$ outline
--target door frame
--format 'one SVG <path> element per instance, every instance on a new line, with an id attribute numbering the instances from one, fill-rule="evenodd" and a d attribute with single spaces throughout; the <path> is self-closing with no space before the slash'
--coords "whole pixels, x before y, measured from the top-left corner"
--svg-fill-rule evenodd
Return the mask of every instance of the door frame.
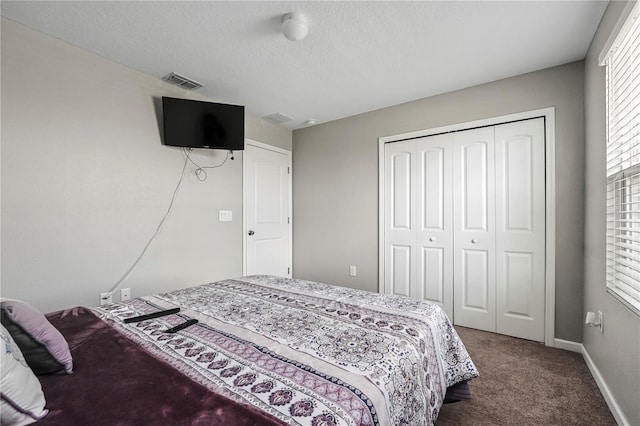
<path id="1" fill-rule="evenodd" d="M 383 294 L 384 290 L 385 264 L 384 259 L 385 232 L 384 228 L 385 220 L 385 196 L 384 191 L 385 161 L 385 144 L 395 142 L 450 132 L 466 130 L 479 127 L 491 126 L 518 121 L 541 117 L 545 118 L 545 268 L 545 346 L 556 347 L 555 334 L 555 275 L 556 265 L 555 238 L 556 234 L 555 199 L 555 107 L 545 108 L 483 119 L 383 137 L 378 138 L 378 151 L 379 163 L 378 167 L 379 183 L 378 206 L 379 228 L 378 263 L 379 267 L 378 280 L 378 291 Z"/>
<path id="2" fill-rule="evenodd" d="M 245 147 L 250 146 L 283 154 L 287 157 L 288 175 L 288 215 L 289 219 L 288 228 L 288 262 L 290 266 L 288 277 L 293 277 L 292 248 L 292 228 L 293 224 L 292 205 L 292 152 L 275 146 L 260 142 L 245 137 Z M 242 274 L 247 276 L 247 234 L 248 230 L 246 216 L 247 195 L 248 196 L 246 185 L 247 181 L 245 155 L 243 155 L 243 161 L 242 165 L 243 169 L 242 199 L 243 205 L 242 212 L 242 248 L 243 252 L 242 269 Z"/>

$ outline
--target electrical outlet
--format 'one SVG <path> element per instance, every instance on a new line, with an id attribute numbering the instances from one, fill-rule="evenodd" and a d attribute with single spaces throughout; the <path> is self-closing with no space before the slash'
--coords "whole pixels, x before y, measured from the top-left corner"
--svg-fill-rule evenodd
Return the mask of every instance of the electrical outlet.
<path id="1" fill-rule="evenodd" d="M 357 269 L 355 265 L 350 265 L 349 270 L 349 275 L 353 277 L 355 277 L 357 274 Z"/>
<path id="2" fill-rule="evenodd" d="M 121 301 L 125 301 L 130 300 L 131 296 L 130 288 L 123 288 L 125 289 L 121 289 L 120 294 L 121 292 L 120 297 Z"/>
<path id="3" fill-rule="evenodd" d="M 112 297 L 112 293 L 108 292 L 104 292 L 106 293 L 100 293 L 100 306 L 101 306 L 112 303 L 113 302 Z"/>
<path id="4" fill-rule="evenodd" d="M 604 327 L 604 316 L 602 312 L 600 311 L 598 311 L 599 321 L 600 325 L 600 329 L 601 333 L 603 333 Z"/>

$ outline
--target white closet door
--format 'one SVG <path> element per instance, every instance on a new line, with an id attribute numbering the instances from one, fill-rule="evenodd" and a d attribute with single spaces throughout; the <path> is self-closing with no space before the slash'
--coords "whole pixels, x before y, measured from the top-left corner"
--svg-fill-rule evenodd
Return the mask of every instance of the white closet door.
<path id="1" fill-rule="evenodd" d="M 454 320 L 456 324 L 494 332 L 496 328 L 495 259 L 495 214 L 494 127 L 487 127 L 454 133 L 453 168 L 453 191 L 454 245 L 455 249 L 454 260 Z"/>
<path id="2" fill-rule="evenodd" d="M 451 158 L 453 134 L 449 133 L 417 139 L 416 144 L 417 181 L 416 196 L 417 221 L 416 240 L 417 284 L 415 297 L 433 302 L 442 306 L 449 317 L 453 320 L 453 250 L 451 168 Z"/>
<path id="3" fill-rule="evenodd" d="M 385 230 L 384 241 L 384 291 L 440 303 L 455 324 L 544 342 L 545 282 L 545 126 L 543 117 L 505 124 L 425 137 L 414 140 L 390 143 L 385 146 L 384 163 Z"/>
<path id="4" fill-rule="evenodd" d="M 496 332 L 503 334 L 544 342 L 545 268 L 545 229 L 544 118 L 530 120 L 495 126 L 496 172 L 496 205 L 497 323 Z"/>
<path id="5" fill-rule="evenodd" d="M 384 248 L 385 270 L 385 293 L 411 296 L 416 281 L 415 250 L 415 201 L 415 165 L 415 141 L 405 141 L 385 145 L 385 152 L 385 227 L 386 235 Z"/>

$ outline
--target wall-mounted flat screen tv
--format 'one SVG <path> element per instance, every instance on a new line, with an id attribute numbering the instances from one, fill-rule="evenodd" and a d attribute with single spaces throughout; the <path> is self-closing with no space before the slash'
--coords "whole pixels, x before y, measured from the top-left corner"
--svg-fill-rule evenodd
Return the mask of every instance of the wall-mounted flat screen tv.
<path id="1" fill-rule="evenodd" d="M 233 105 L 175 98 L 162 97 L 164 136 L 163 144 L 168 146 L 232 150 L 244 150 L 244 106 Z"/>

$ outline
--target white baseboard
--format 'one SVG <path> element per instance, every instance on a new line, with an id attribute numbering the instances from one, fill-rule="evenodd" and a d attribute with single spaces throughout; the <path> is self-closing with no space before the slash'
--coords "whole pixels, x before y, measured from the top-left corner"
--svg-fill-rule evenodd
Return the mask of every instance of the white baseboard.
<path id="1" fill-rule="evenodd" d="M 605 381 L 586 350 L 582 344 L 579 345 L 582 346 L 582 355 L 592 375 L 602 394 L 618 425 L 623 426 L 631 426 L 621 410 L 614 397 L 611 393 Z"/>
<path id="2" fill-rule="evenodd" d="M 556 338 L 554 340 L 554 347 L 561 349 L 579 353 L 581 353 L 589 370 L 615 419 L 619 426 L 631 426 L 622 412 L 614 397 L 611 393 L 604 379 L 590 357 L 583 344 Z"/>
<path id="3" fill-rule="evenodd" d="M 567 350 L 572 352 L 583 353 L 584 347 L 583 349 L 583 344 L 556 338 L 554 340 L 554 347 L 560 349 Z"/>

